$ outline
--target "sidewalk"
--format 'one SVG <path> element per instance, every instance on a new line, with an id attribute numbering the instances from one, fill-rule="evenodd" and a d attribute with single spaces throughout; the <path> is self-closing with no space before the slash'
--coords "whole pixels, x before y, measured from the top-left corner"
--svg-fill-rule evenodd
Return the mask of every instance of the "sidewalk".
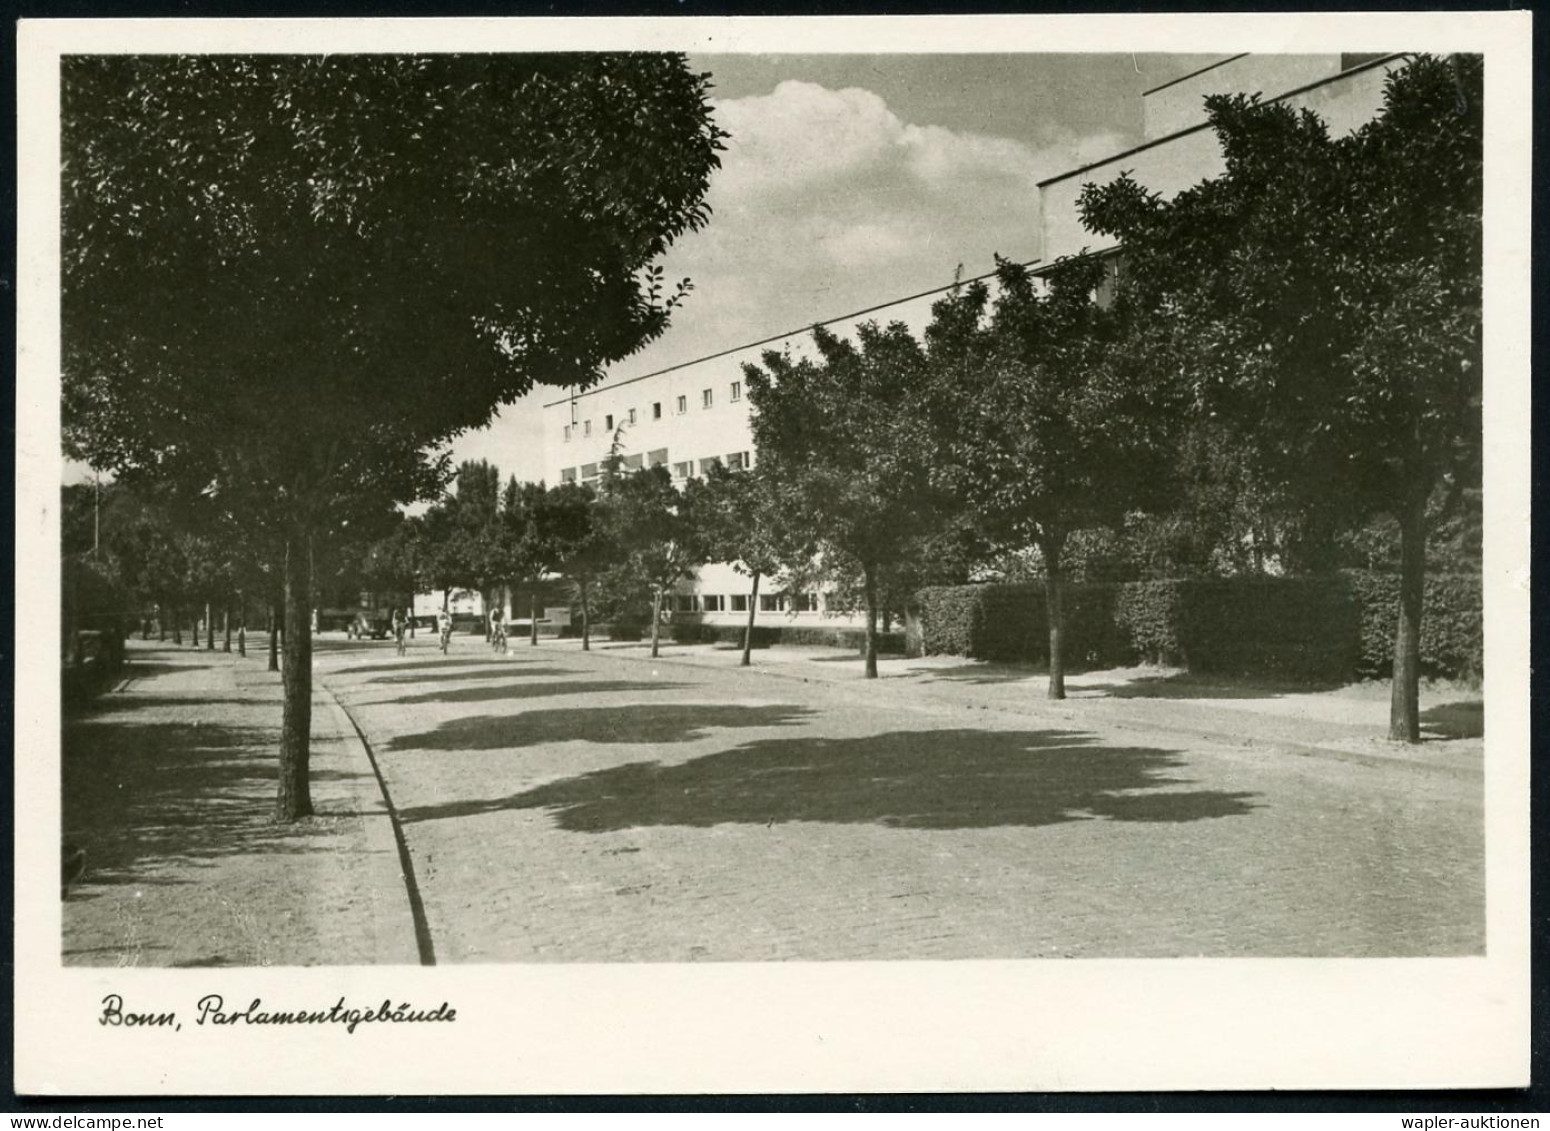
<path id="1" fill-rule="evenodd" d="M 1423 744 L 1412 746 L 1388 742 L 1389 684 L 1383 681 L 1316 689 L 1201 677 L 1175 669 L 1142 667 L 1068 673 L 1066 701 L 1046 700 L 1047 673 L 1027 665 L 996 664 L 949 656 L 879 656 L 879 679 L 869 694 L 894 695 L 1072 723 L 1100 724 L 1120 729 L 1188 735 L 1230 745 L 1271 747 L 1298 754 L 1329 757 L 1361 764 L 1398 764 L 1475 775 L 1483 772 L 1483 708 L 1480 692 L 1445 684 L 1421 687 Z M 663 643 L 659 653 L 663 662 L 726 669 L 830 684 L 855 685 L 864 681 L 864 661 L 849 649 L 786 645 L 753 651 L 751 669 L 737 669 L 742 650 L 726 645 L 683 645 Z M 620 658 L 649 660 L 649 643 L 592 642 L 595 652 Z M 546 640 L 540 647 L 576 647 L 578 642 Z"/>
<path id="2" fill-rule="evenodd" d="M 86 848 L 86 872 L 71 888 L 63 905 L 63 961 L 68 966 L 269 966 L 418 963 L 414 932 L 390 822 L 369 761 L 343 716 L 321 688 L 313 706 L 312 791 L 317 816 L 289 826 L 273 822 L 281 709 L 279 675 L 267 672 L 262 651 L 247 657 L 132 640 L 124 682 L 63 722 L 63 840 Z"/>

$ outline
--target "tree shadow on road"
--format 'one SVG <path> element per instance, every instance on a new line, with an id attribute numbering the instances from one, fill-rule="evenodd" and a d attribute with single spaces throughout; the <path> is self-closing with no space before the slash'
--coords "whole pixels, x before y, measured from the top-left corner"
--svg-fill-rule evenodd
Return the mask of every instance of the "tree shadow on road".
<path id="1" fill-rule="evenodd" d="M 470 681 L 501 679 L 519 675 L 526 677 L 550 677 L 576 674 L 570 669 L 540 666 L 513 668 L 514 664 L 524 664 L 528 661 L 499 661 L 484 667 L 471 668 L 447 672 L 422 672 L 417 674 L 394 676 L 379 676 L 365 682 L 375 685 L 397 685 Z"/>
<path id="2" fill-rule="evenodd" d="M 358 675 L 388 673 L 400 673 L 416 671 L 444 671 L 454 669 L 464 669 L 476 666 L 487 669 L 493 667 L 499 662 L 487 656 L 446 656 L 414 662 L 392 662 L 377 664 L 368 664 L 337 669 L 328 673 L 332 675 Z"/>
<path id="3" fill-rule="evenodd" d="M 1187 672 L 1137 676 L 1112 682 L 1067 685 L 1070 697 L 1146 698 L 1189 700 L 1274 699 L 1290 695 L 1330 692 L 1346 685 L 1342 680 L 1277 679 L 1271 676 L 1250 676 L 1212 675 Z"/>
<path id="4" fill-rule="evenodd" d="M 1097 745 L 1092 735 L 1060 730 L 1011 731 L 959 729 L 899 732 L 849 739 L 810 737 L 762 740 L 677 764 L 636 762 L 553 782 L 502 799 L 457 802 L 414 810 L 406 819 L 427 820 L 507 810 L 545 809 L 565 831 L 598 833 L 652 826 L 708 827 L 728 823 L 820 822 L 874 824 L 900 828 L 941 829 L 1044 826 L 1071 821 L 1101 819 L 1130 822 L 1181 822 L 1241 816 L 1256 808 L 1255 793 L 1168 789 L 1190 781 L 1170 773 L 1185 767 L 1181 754 L 1161 749 Z"/>
<path id="5" fill-rule="evenodd" d="M 1327 692 L 1345 685 L 1340 681 L 1279 679 L 1270 676 L 1246 677 L 1163 670 L 1153 673 L 1127 675 L 1122 671 L 1106 682 L 1085 682 L 1078 678 L 1085 674 L 1105 675 L 1115 670 L 1107 668 L 1087 669 L 1078 664 L 1067 667 L 1068 680 L 1078 677 L 1066 687 L 1069 698 L 1151 698 L 1192 700 L 1211 699 L 1257 699 L 1278 698 L 1291 694 Z M 1031 693 L 1041 695 L 1049 671 L 1042 665 L 987 664 L 982 666 L 936 669 L 921 673 L 919 682 L 982 685 L 1029 683 Z"/>
<path id="6" fill-rule="evenodd" d="M 222 857 L 245 854 L 326 851 L 326 823 L 334 815 L 321 805 L 318 820 L 282 825 L 274 822 L 277 728 L 130 720 L 121 716 L 108 720 L 86 718 L 65 726 L 61 759 L 62 827 L 66 838 L 87 848 L 87 873 L 70 899 L 88 896 L 91 885 L 186 881 L 152 875 L 164 864 L 200 869 Z M 311 776 L 318 782 L 358 778 L 366 775 L 314 767 Z"/>
<path id="7" fill-rule="evenodd" d="M 664 690 L 689 686 L 685 684 L 661 681 L 596 680 L 570 680 L 532 683 L 517 683 L 495 686 L 482 686 L 445 690 L 395 698 L 391 702 L 403 705 L 435 703 L 465 703 L 528 699 L 581 694 L 600 694 Z"/>
<path id="8" fill-rule="evenodd" d="M 571 741 L 660 745 L 696 741 L 715 729 L 790 726 L 813 714 L 806 706 L 777 705 L 696 704 L 637 704 L 582 708 L 531 710 L 509 715 L 486 715 L 452 720 L 429 732 L 393 738 L 390 750 L 497 750 Z"/>
<path id="9" fill-rule="evenodd" d="M 1420 716 L 1421 729 L 1426 737 L 1445 739 L 1466 739 L 1484 737 L 1484 704 L 1479 698 L 1436 705 L 1423 711 Z"/>

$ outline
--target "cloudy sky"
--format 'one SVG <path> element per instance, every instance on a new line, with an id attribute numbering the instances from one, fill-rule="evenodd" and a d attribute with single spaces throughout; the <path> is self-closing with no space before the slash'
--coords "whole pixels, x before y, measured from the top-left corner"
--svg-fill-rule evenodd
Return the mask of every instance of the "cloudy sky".
<path id="1" fill-rule="evenodd" d="M 704 55 L 691 57 L 692 65 L 713 75 L 715 120 L 732 135 L 708 195 L 714 218 L 706 230 L 684 238 L 663 262 L 670 280 L 690 276 L 696 289 L 664 337 L 610 370 L 609 381 L 633 377 L 945 284 L 960 264 L 968 276 L 991 270 L 995 253 L 1026 261 L 1037 253 L 1037 180 L 1135 144 L 1141 139 L 1140 92 L 1207 64 L 1220 55 L 956 55 L 920 56 Z M 489 458 L 506 473 L 536 479 L 542 468 L 537 406 L 560 392 L 545 386 L 507 410 L 490 429 L 463 437 L 453 448 L 457 458 Z"/>

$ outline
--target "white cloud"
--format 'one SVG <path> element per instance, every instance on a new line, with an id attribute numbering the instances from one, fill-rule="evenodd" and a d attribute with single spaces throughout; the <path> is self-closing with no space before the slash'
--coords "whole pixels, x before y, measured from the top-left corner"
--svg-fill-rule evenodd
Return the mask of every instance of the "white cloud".
<path id="1" fill-rule="evenodd" d="M 1009 138 L 903 121 L 878 95 L 860 88 L 830 89 L 809 82 L 785 81 L 769 94 L 715 102 L 716 120 L 732 135 L 708 196 L 714 215 L 708 230 L 684 240 L 669 258 L 670 274 L 693 276 L 697 291 L 651 359 L 671 350 L 676 358 L 707 352 L 945 282 L 961 262 L 971 274 L 990 270 L 996 253 L 1030 259 L 1039 246 L 1037 180 L 1123 146 L 1118 135 L 1057 135 L 1040 148 Z"/>

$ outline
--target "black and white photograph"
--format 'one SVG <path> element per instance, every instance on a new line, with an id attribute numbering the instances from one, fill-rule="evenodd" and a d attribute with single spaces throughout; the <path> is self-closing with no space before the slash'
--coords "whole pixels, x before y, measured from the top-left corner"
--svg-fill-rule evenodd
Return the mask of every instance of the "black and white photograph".
<path id="1" fill-rule="evenodd" d="M 243 1091 L 421 1091 L 1498 1086 L 1527 1083 L 1528 180 L 1526 15 L 1473 13 L 1444 24 L 1421 17 L 877 18 L 868 20 L 24 22 L 22 158 L 17 607 L 59 610 L 18 652 L 18 939 L 18 1082 L 42 1091 L 230 1090 L 219 1064 L 274 1058 Z M 516 1027 L 521 1065 L 466 1051 Z M 122 1051 L 89 1076 L 71 1045 Z"/>

